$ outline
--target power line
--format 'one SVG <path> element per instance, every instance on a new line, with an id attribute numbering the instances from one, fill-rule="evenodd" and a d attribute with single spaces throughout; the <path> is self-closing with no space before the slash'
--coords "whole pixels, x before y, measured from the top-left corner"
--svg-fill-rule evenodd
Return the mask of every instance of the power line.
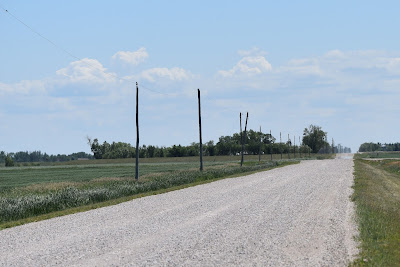
<path id="1" fill-rule="evenodd" d="M 151 92 L 162 95 L 170 96 L 174 96 L 178 95 L 177 93 L 169 94 L 171 93 L 166 93 L 155 90 L 143 85 L 142 83 L 141 86 L 141 87 Z"/>
<path id="2" fill-rule="evenodd" d="M 91 69 L 99 71 L 106 75 L 111 76 L 130 83 L 135 84 L 135 82 L 129 79 L 123 77 L 117 76 L 119 75 L 104 72 L 103 70 L 93 65 L 79 57 L 76 56 L 70 52 L 49 39 L 24 22 L 9 11 L 0 4 L 0 8 L 4 10 L 4 12 L 11 16 L 14 19 L 23 25 L 28 29 L 49 43 L 53 46 L 66 54 L 72 58 L 82 62 L 84 64 L 91 68 Z M 169 96 L 174 96 L 178 94 L 174 94 L 164 93 L 157 90 L 155 90 L 141 84 L 140 86 L 149 91 L 156 94 L 164 95 Z"/>
<path id="3" fill-rule="evenodd" d="M 25 23 L 2 6 L 1 4 L 0 7 L 8 14 L 13 18 L 23 25 L 31 31 L 40 37 L 45 40 L 58 49 L 69 55 L 71 57 L 78 60 L 82 60 L 78 57 L 77 57 L 65 49 L 61 47 L 34 29 Z"/>

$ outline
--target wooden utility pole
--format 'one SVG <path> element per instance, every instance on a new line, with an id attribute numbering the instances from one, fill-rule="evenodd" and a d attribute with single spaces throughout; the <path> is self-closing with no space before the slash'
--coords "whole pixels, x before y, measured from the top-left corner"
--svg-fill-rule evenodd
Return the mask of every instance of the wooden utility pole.
<path id="1" fill-rule="evenodd" d="M 242 120 L 241 111 L 240 113 L 240 134 L 241 150 L 241 166 L 242 168 L 243 160 L 243 140 L 242 125 Z"/>
<path id="2" fill-rule="evenodd" d="M 259 151 L 259 163 L 261 160 L 261 154 L 262 140 L 262 136 L 261 125 L 260 128 L 260 136 Z"/>
<path id="3" fill-rule="evenodd" d="M 301 139 L 299 135 L 299 149 L 300 159 L 301 157 Z"/>
<path id="4" fill-rule="evenodd" d="M 245 145 L 246 133 L 247 129 L 248 115 L 248 111 L 247 113 L 245 125 L 245 129 L 242 137 L 242 148 L 241 163 L 241 167 L 242 167 L 244 160 L 244 151 Z"/>
<path id="5" fill-rule="evenodd" d="M 329 153 L 327 149 L 327 136 L 325 136 L 324 139 L 323 138 L 325 144 L 324 145 L 324 154 L 328 154 Z"/>
<path id="6" fill-rule="evenodd" d="M 296 139 L 295 138 L 295 134 L 294 136 L 294 160 L 296 157 L 296 147 L 295 143 Z"/>
<path id="7" fill-rule="evenodd" d="M 270 156 L 272 162 L 272 138 L 271 129 L 270 131 Z"/>
<path id="8" fill-rule="evenodd" d="M 198 104 L 199 122 L 199 130 L 200 148 L 200 171 L 203 171 L 203 161 L 202 154 L 203 156 L 202 141 L 202 137 L 201 120 L 201 108 L 200 95 L 200 91 L 198 88 Z"/>
<path id="9" fill-rule="evenodd" d="M 138 98 L 139 92 L 138 84 L 136 81 L 136 130 L 137 134 L 136 141 L 136 168 L 135 177 L 136 181 L 138 181 L 139 175 L 139 121 L 138 112 L 139 96 Z"/>
<path id="10" fill-rule="evenodd" d="M 288 136 L 288 159 L 290 159 L 290 142 L 289 133 Z"/>
<path id="11" fill-rule="evenodd" d="M 282 140 L 281 131 L 280 133 L 280 147 L 281 159 L 281 161 L 283 157 L 282 152 Z"/>

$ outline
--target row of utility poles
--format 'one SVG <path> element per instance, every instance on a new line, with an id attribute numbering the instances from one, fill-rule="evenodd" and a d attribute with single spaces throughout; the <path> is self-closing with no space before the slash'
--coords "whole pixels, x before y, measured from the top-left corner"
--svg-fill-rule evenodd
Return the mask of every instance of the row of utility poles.
<path id="1" fill-rule="evenodd" d="M 136 161 L 135 178 L 137 182 L 139 178 L 139 125 L 139 115 L 138 111 L 139 101 L 139 89 L 137 81 L 136 83 Z M 202 133 L 201 110 L 201 98 L 200 89 L 198 89 L 198 114 L 199 126 L 200 156 L 200 171 L 203 171 L 203 160 L 202 137 Z M 241 167 L 243 166 L 244 160 L 244 152 L 245 144 L 247 129 L 247 124 L 249 115 L 247 111 L 244 132 L 242 132 L 242 113 L 240 113 L 240 125 L 241 147 Z M 261 125 L 260 127 L 259 161 L 261 161 L 261 154 L 262 138 Z M 272 152 L 272 134 L 270 129 L 269 141 L 271 146 L 270 155 L 271 161 L 273 157 Z M 288 159 L 290 159 L 290 149 L 291 141 L 288 133 L 288 140 L 287 144 L 288 148 Z M 283 158 L 282 141 L 282 135 L 280 132 L 280 149 L 281 159 Z M 293 154 L 294 158 L 296 158 L 296 151 L 295 136 L 293 137 L 294 145 Z M 299 153 L 301 158 L 301 139 L 299 135 Z M 332 148 L 333 149 L 334 142 L 332 138 Z M 310 148 L 308 151 L 310 157 Z M 333 154 L 334 150 L 332 150 Z"/>

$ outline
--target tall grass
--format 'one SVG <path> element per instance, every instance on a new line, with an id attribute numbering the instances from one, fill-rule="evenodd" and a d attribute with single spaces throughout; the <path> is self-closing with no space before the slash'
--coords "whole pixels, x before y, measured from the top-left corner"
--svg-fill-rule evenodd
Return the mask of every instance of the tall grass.
<path id="1" fill-rule="evenodd" d="M 382 161 L 373 161 L 355 160 L 355 181 L 353 199 L 356 203 L 361 245 L 360 257 L 352 264 L 355 266 L 400 266 L 400 184 L 399 161 L 388 160 Z"/>
<path id="2" fill-rule="evenodd" d="M 228 165 L 206 169 L 202 172 L 193 170 L 184 170 L 162 174 L 151 177 L 147 177 L 144 181 L 136 182 L 132 180 L 112 180 L 97 184 L 86 183 L 84 187 L 74 186 L 70 186 L 46 192 L 24 194 L 19 196 L 15 195 L 0 197 L 0 223 L 21 219 L 66 209 L 100 202 L 121 197 L 134 195 L 140 193 L 154 191 L 191 183 L 219 178 L 247 172 L 256 171 L 293 163 L 293 162 L 270 161 L 260 164 L 250 163 L 243 167 Z"/>

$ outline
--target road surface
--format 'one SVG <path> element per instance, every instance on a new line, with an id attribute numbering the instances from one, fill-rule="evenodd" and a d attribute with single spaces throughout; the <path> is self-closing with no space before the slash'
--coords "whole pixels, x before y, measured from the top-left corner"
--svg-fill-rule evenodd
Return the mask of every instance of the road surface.
<path id="1" fill-rule="evenodd" d="M 164 194 L 146 197 L 117 205 L 29 224 L 0 231 L 0 266 L 133 266 L 216 266 L 246 266 L 250 265 L 263 266 L 346 266 L 357 251 L 353 236 L 357 233 L 354 221 L 354 207 L 349 198 L 352 192 L 351 187 L 353 180 L 353 162 L 350 157 L 332 160 L 304 161 L 298 164 L 237 178 L 226 179 L 215 182 Z"/>

